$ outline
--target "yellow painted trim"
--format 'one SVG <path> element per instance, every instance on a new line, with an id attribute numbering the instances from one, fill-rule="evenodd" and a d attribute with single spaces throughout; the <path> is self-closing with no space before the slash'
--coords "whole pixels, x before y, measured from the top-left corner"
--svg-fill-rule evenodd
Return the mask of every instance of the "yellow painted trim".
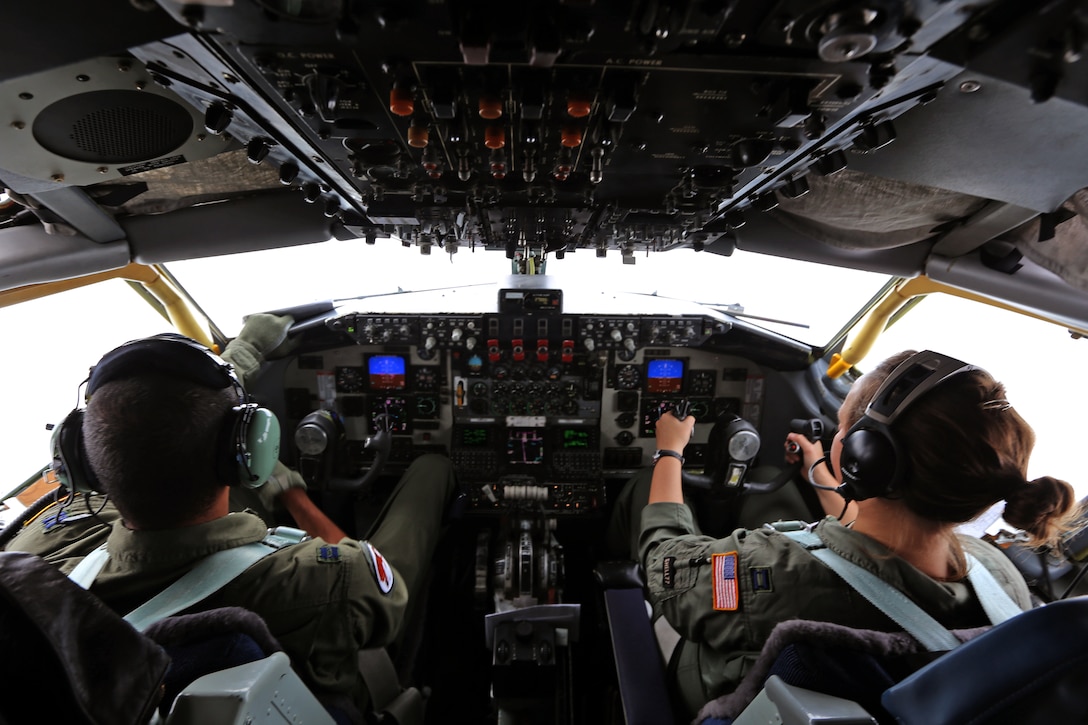
<path id="1" fill-rule="evenodd" d="M 923 275 L 905 280 L 888 292 L 886 296 L 875 305 L 868 315 L 857 327 L 841 353 L 834 353 L 826 373 L 829 378 L 838 378 L 865 358 L 878 338 L 886 328 L 891 317 L 913 298 L 935 293 L 947 294 L 1021 314 L 1054 324 L 1059 324 L 1064 328 L 1081 335 L 1088 336 L 1088 330 L 1071 327 L 1042 315 L 1027 311 L 968 291 L 942 284 Z"/>
<path id="2" fill-rule="evenodd" d="M 182 296 L 154 266 L 131 263 L 123 267 L 81 277 L 20 287 L 0 292 L 0 308 L 83 287 L 112 279 L 121 279 L 139 283 L 162 304 L 170 321 L 180 333 L 192 338 L 218 351 L 206 328 L 198 319 Z"/>

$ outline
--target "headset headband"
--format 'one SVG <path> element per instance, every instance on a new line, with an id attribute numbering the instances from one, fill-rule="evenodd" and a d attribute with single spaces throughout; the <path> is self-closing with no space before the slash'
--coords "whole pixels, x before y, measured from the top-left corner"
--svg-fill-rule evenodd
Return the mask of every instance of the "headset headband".
<path id="1" fill-rule="evenodd" d="M 187 337 L 174 333 L 164 333 L 159 335 L 127 342 L 106 354 L 92 369 L 85 394 L 88 399 L 100 387 L 109 382 L 148 372 L 159 372 L 213 389 L 222 389 L 234 386 L 241 392 L 241 386 L 230 364 L 218 357 L 207 347 Z"/>
<path id="2" fill-rule="evenodd" d="M 876 392 L 867 407 L 864 415 L 872 420 L 889 426 L 920 397 L 950 377 L 961 373 L 980 369 L 959 360 L 933 351 L 926 350 L 916 353 L 896 367 Z"/>
<path id="3" fill-rule="evenodd" d="M 920 398 L 953 376 L 980 369 L 948 356 L 927 350 L 912 355 L 893 370 L 879 387 L 860 418 L 844 435 L 840 455 L 840 466 L 843 482 L 838 491 L 848 500 L 862 500 L 875 497 L 889 497 L 897 493 L 909 476 L 909 453 L 902 449 L 892 428 L 897 419 Z"/>

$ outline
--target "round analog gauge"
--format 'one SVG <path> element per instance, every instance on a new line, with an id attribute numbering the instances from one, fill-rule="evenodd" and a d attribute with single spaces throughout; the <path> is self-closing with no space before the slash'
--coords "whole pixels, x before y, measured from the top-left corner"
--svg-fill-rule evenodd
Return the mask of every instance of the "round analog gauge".
<path id="1" fill-rule="evenodd" d="M 637 366 L 633 365 L 621 365 L 616 370 L 616 388 L 620 390 L 632 390 L 638 388 L 641 380 L 641 374 Z"/>
<path id="2" fill-rule="evenodd" d="M 688 386 L 688 391 L 690 395 L 706 396 L 712 396 L 714 392 L 716 383 L 716 375 L 715 371 L 709 370 L 696 370 L 690 372 Z"/>
<path id="3" fill-rule="evenodd" d="M 691 401 L 689 412 L 697 421 L 705 420 L 710 414 L 710 406 L 709 401 Z"/>
<path id="4" fill-rule="evenodd" d="M 471 384 L 470 391 L 474 397 L 486 397 L 489 391 L 488 386 L 485 382 L 477 381 Z"/>
<path id="5" fill-rule="evenodd" d="M 415 413 L 417 417 L 424 418 L 430 418 L 435 417 L 438 411 L 438 404 L 437 400 L 434 396 L 426 395 L 421 395 L 416 398 L 415 405 Z"/>
<path id="6" fill-rule="evenodd" d="M 362 368 L 358 367 L 338 366 L 335 371 L 335 379 L 336 391 L 343 393 L 358 393 L 364 391 L 364 377 Z"/>
<path id="7" fill-rule="evenodd" d="M 436 370 L 436 366 L 422 366 L 415 369 L 414 378 L 414 386 L 416 390 L 429 392 L 437 390 L 438 384 Z"/>

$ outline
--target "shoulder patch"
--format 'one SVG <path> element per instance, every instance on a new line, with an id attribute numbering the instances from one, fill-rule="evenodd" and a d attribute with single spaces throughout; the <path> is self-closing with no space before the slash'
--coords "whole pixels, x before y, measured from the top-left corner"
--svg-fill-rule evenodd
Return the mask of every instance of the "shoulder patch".
<path id="1" fill-rule="evenodd" d="M 736 551 L 722 554 L 712 554 L 713 593 L 713 609 L 719 611 L 736 611 L 739 607 L 739 595 L 737 577 L 737 571 L 738 555 Z"/>
<path id="2" fill-rule="evenodd" d="M 332 545 L 326 545 L 318 548 L 317 551 L 317 560 L 324 563 L 337 562 L 340 560 L 340 556 L 338 546 Z"/>
<path id="3" fill-rule="evenodd" d="M 369 553 L 372 566 L 372 570 L 379 588 L 383 594 L 389 594 L 393 587 L 394 581 L 394 577 L 392 568 L 386 559 L 368 542 L 365 543 Z"/>

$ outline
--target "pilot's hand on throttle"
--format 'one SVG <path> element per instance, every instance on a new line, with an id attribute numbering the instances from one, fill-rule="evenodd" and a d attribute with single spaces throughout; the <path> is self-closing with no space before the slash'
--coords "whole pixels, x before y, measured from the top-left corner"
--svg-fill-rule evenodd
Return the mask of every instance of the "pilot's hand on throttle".
<path id="1" fill-rule="evenodd" d="M 657 449 L 662 450 L 672 450 L 682 453 L 685 447 L 690 440 L 695 423 L 694 416 L 688 416 L 681 420 L 677 419 L 671 412 L 666 412 L 661 415 L 656 424 L 655 431 Z"/>
<path id="2" fill-rule="evenodd" d="M 281 462 L 277 461 L 272 473 L 266 482 L 256 490 L 262 505 L 269 511 L 275 511 L 280 503 L 280 498 L 283 493 L 291 489 L 300 489 L 305 491 L 307 487 L 303 477 L 296 471 L 289 468 Z"/>
<path id="3" fill-rule="evenodd" d="M 223 359 L 232 365 L 243 386 L 247 388 L 260 369 L 265 360 L 288 354 L 292 348 L 300 344 L 297 339 L 288 339 L 287 334 L 294 321 L 290 315 L 279 316 L 266 313 L 258 313 L 248 317 L 237 337 L 230 341 L 221 355 Z"/>
<path id="4" fill-rule="evenodd" d="M 825 455 L 822 442 L 818 441 L 812 442 L 803 434 L 791 432 L 787 435 L 785 461 L 791 464 L 801 461 L 806 469 L 816 463 Z M 790 448 L 795 448 L 795 452 L 791 452 Z"/>

